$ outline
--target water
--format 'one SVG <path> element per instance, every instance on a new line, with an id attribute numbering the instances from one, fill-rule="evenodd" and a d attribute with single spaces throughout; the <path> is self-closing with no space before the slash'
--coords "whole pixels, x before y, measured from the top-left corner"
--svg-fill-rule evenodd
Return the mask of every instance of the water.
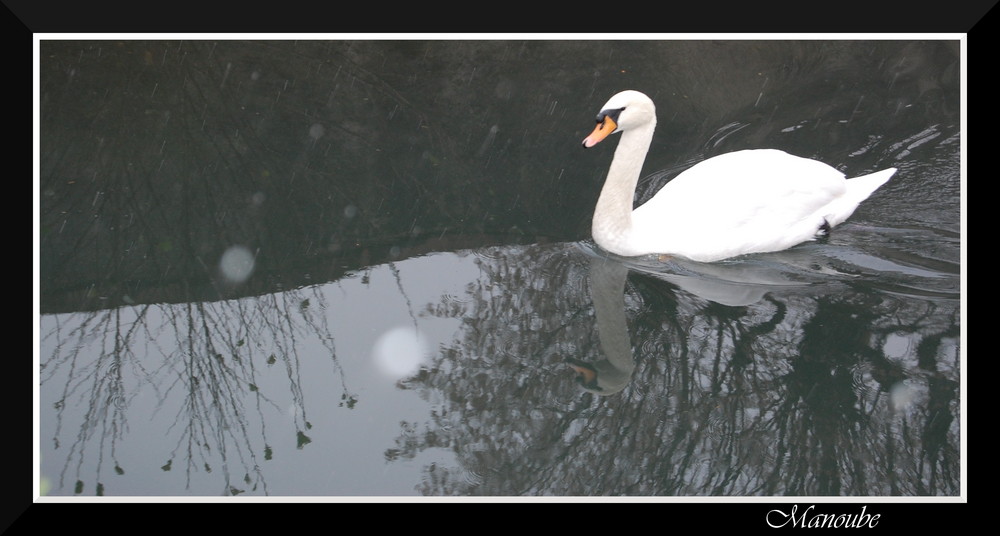
<path id="1" fill-rule="evenodd" d="M 39 438 L 44 491 L 52 496 L 956 496 L 962 492 L 961 187 L 957 41 L 521 42 L 355 41 L 43 41 L 40 92 Z M 644 90 L 658 102 L 659 123 L 637 202 L 689 164 L 717 153 L 751 147 L 773 147 L 825 161 L 852 176 L 894 165 L 900 172 L 827 239 L 781 252 L 703 265 L 676 259 L 619 259 L 602 254 L 589 240 L 589 219 L 612 152 L 578 148 L 600 104 L 624 86 Z"/>

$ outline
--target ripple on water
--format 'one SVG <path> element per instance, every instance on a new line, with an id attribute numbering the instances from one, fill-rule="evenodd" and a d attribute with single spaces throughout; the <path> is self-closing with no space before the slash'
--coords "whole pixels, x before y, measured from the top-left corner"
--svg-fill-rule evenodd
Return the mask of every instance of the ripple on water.
<path id="1" fill-rule="evenodd" d="M 854 390 L 860 399 L 867 399 L 877 395 L 878 387 L 874 382 L 870 372 L 871 367 L 868 363 L 862 362 L 854 365 L 850 370 L 851 376 L 851 383 Z"/>
<path id="2" fill-rule="evenodd" d="M 489 246 L 487 247 L 478 248 L 472 251 L 472 254 L 479 259 L 490 260 L 498 260 L 510 256 L 512 253 L 512 248 L 516 248 L 516 246 L 509 246 L 505 247 L 501 246 Z"/>
<path id="3" fill-rule="evenodd" d="M 475 468 L 464 470 L 463 481 L 471 487 L 478 487 L 485 483 L 485 476 L 483 472 Z"/>

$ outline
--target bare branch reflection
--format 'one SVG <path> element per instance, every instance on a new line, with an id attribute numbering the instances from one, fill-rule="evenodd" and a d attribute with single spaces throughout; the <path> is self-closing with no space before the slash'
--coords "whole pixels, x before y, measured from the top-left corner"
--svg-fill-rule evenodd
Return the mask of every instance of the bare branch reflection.
<path id="1" fill-rule="evenodd" d="M 107 477 L 106 465 L 99 462 L 91 475 L 83 471 L 85 458 L 108 459 L 117 475 L 136 468 L 118 458 L 118 444 L 129 430 L 128 414 L 148 421 L 161 414 L 172 415 L 165 429 L 158 430 L 172 446 L 168 457 L 160 462 L 162 471 L 183 471 L 187 490 L 196 474 L 221 473 L 222 494 L 267 493 L 267 481 L 261 463 L 274 457 L 274 445 L 265 425 L 274 414 L 291 419 L 298 449 L 310 444 L 306 397 L 302 387 L 302 362 L 318 357 L 301 354 L 310 340 L 325 349 L 331 387 L 339 385 L 343 407 L 351 409 L 359 397 L 348 388 L 323 311 L 327 308 L 323 294 L 307 288 L 250 299 L 137 306 L 60 316 L 42 340 L 53 342 L 53 353 L 42 360 L 42 386 L 54 382 L 63 386 L 52 403 L 58 424 L 51 440 L 57 450 L 69 448 L 56 488 L 73 485 L 76 493 L 83 493 L 85 483 L 92 483 L 94 492 L 102 495 Z M 71 445 L 61 445 L 64 422 L 79 427 Z M 63 416 L 66 407 L 86 407 L 80 422 L 67 421 Z"/>

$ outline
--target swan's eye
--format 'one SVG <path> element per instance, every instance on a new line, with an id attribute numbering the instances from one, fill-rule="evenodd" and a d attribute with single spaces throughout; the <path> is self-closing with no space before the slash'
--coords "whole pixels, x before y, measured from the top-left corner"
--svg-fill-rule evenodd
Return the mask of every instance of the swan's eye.
<path id="1" fill-rule="evenodd" d="M 608 122 L 605 120 L 609 120 L 613 128 L 617 128 L 617 124 L 621 113 L 626 107 L 621 108 L 617 109 L 604 110 L 597 115 L 596 121 L 602 128 Z"/>

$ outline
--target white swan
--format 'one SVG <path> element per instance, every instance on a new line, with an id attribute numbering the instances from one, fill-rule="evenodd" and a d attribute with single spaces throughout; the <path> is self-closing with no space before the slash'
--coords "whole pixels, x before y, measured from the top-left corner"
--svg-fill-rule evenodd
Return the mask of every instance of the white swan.
<path id="1" fill-rule="evenodd" d="M 655 107 L 651 99 L 640 91 L 628 90 L 614 95 L 598 113 L 596 129 L 582 141 L 585 148 L 592 147 L 612 133 L 621 132 L 621 137 L 594 212 L 592 230 L 594 240 L 603 249 L 622 256 L 653 254 L 677 255 L 701 262 L 711 262 L 744 254 L 783 250 L 821 235 L 850 216 L 857 206 L 893 175 L 897 169 L 891 168 L 848 180 L 836 169 L 818 161 L 794 156 L 778 150 L 744 150 L 716 156 L 696 164 L 667 183 L 653 198 L 633 210 L 634 193 L 656 124 Z"/>

